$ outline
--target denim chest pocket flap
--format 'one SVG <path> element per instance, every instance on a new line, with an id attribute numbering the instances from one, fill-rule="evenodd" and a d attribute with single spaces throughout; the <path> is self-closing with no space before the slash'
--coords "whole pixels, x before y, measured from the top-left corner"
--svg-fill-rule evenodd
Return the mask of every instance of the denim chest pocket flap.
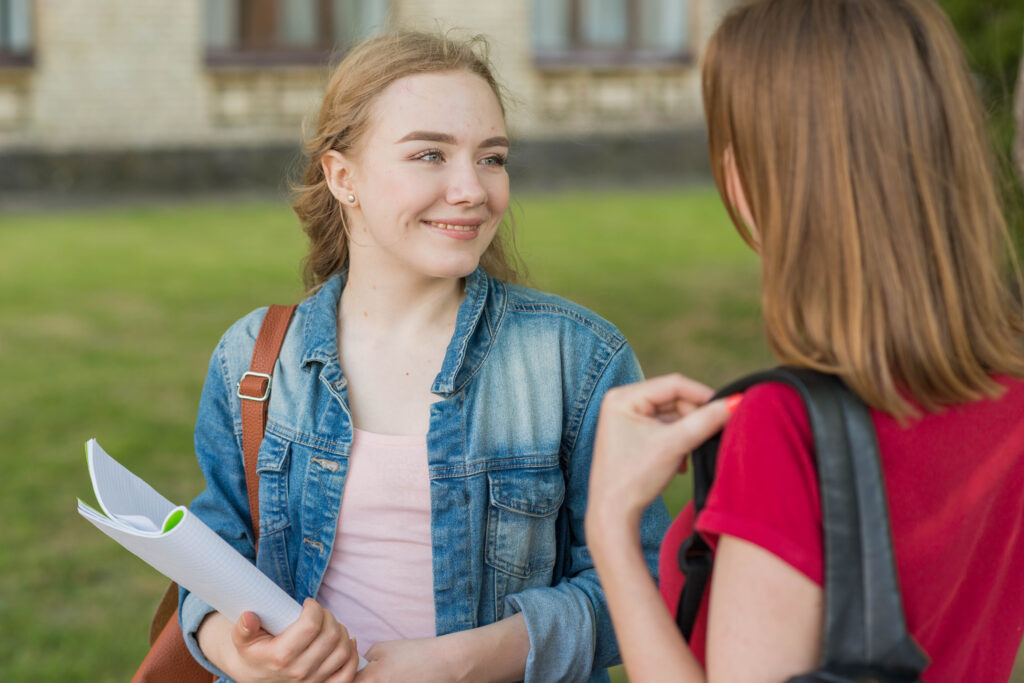
<path id="1" fill-rule="evenodd" d="M 556 466 L 540 469 L 517 469 L 497 470 L 488 473 L 490 501 L 488 513 L 487 544 L 487 563 L 494 568 L 520 578 L 527 578 L 536 573 L 549 570 L 555 565 L 557 546 L 555 535 L 557 513 L 564 499 L 565 487 L 561 468 Z"/>
<path id="2" fill-rule="evenodd" d="M 288 465 L 291 453 L 291 442 L 272 434 L 268 430 L 261 445 L 257 460 L 257 471 L 259 476 L 260 516 L 260 537 L 279 531 L 289 526 L 288 509 L 289 469 Z"/>

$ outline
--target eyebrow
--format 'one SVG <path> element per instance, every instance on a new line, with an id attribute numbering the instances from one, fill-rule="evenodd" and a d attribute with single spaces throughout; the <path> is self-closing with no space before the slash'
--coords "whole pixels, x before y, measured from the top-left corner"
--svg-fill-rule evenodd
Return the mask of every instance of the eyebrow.
<path id="1" fill-rule="evenodd" d="M 409 141 L 421 141 L 438 142 L 448 144 L 456 144 L 456 138 L 452 135 L 445 133 L 426 131 L 413 131 L 398 140 L 396 144 Z M 480 148 L 495 147 L 499 146 L 510 147 L 510 143 L 507 137 L 503 136 L 496 136 L 483 140 L 479 146 Z"/>

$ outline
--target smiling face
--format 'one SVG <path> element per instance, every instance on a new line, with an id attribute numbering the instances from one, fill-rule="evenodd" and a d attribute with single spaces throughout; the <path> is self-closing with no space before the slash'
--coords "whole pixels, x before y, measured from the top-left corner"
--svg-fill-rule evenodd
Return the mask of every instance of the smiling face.
<path id="1" fill-rule="evenodd" d="M 372 123 L 356 148 L 344 154 L 334 151 L 324 154 L 323 167 L 331 190 L 345 207 L 349 230 L 350 269 L 369 267 L 381 274 L 385 271 L 436 278 L 462 278 L 473 271 L 493 238 L 509 203 L 509 179 L 504 165 L 509 145 L 502 112 L 496 95 L 484 79 L 466 70 L 411 75 L 393 82 L 376 98 L 369 116 Z"/>

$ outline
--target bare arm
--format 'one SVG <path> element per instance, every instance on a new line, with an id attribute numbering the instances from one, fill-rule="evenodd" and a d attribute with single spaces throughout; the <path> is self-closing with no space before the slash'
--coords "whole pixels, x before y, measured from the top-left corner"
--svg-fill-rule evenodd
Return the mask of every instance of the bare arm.
<path id="1" fill-rule="evenodd" d="M 589 501 L 586 517 L 588 545 L 604 589 L 624 664 L 631 679 L 645 681 L 703 681 L 705 676 L 677 629 L 644 562 L 637 530 L 642 510 L 659 495 L 677 471 L 687 453 L 721 428 L 729 414 L 722 400 L 698 409 L 713 393 L 711 389 L 679 375 L 669 375 L 610 390 L 602 403 L 591 472 Z"/>
<path id="2" fill-rule="evenodd" d="M 649 682 L 674 681 L 704 681 L 704 673 L 690 651 L 663 602 L 657 587 L 643 559 L 636 526 L 627 526 L 588 512 L 587 523 L 600 528 L 600 532 L 588 533 L 590 549 L 601 578 L 624 664 L 631 680 Z"/>
<path id="3" fill-rule="evenodd" d="M 592 551 L 602 557 L 599 568 L 626 668 L 632 681 L 680 681 L 777 682 L 816 668 L 822 625 L 822 590 L 818 585 L 768 551 L 737 538 L 723 535 L 718 545 L 713 576 L 707 642 L 707 675 L 700 667 L 679 632 L 643 562 L 637 537 L 623 528 L 612 532 L 606 525 L 597 548 L 591 543 Z"/>
<path id="4" fill-rule="evenodd" d="M 823 592 L 820 586 L 767 550 L 736 537 L 722 536 L 717 547 L 713 572 L 707 640 L 707 663 L 710 681 L 776 682 L 815 669 L 818 659 L 823 620 Z"/>

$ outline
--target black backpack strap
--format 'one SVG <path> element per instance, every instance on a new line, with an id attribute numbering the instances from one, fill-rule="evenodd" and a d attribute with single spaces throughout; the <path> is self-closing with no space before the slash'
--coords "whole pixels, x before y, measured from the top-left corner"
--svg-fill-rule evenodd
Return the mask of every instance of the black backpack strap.
<path id="1" fill-rule="evenodd" d="M 690 640 L 694 624 L 711 574 L 712 564 L 712 550 L 695 529 L 679 548 L 678 565 L 686 577 L 676 614 L 676 621 L 685 639 Z M 718 432 L 693 451 L 691 462 L 693 486 L 694 519 L 705 506 L 707 497 L 714 480 L 717 462 L 717 456 L 722 434 Z M 775 381 L 789 383 L 790 376 L 783 373 L 782 368 L 776 368 L 755 373 L 735 381 L 718 391 L 714 398 L 720 398 L 743 392 L 749 387 L 759 383 Z"/>
<path id="2" fill-rule="evenodd" d="M 805 403 L 812 431 L 822 504 L 825 539 L 825 628 L 821 665 L 825 669 L 846 674 L 888 674 L 888 680 L 915 680 L 930 662 L 907 632 L 892 548 L 888 511 L 875 431 L 867 407 L 835 377 L 804 369 L 780 367 L 744 378 L 722 389 L 717 396 L 728 396 L 765 381 L 783 382 L 795 388 Z M 702 510 L 713 477 L 720 434 L 694 452 L 695 507 Z M 681 628 L 688 622 L 690 632 L 697 611 L 689 606 L 701 599 L 685 596 L 691 581 L 688 573 L 677 619 Z M 698 544 L 690 538 L 679 553 L 682 571 L 700 562 L 684 555 Z M 703 585 L 692 587 L 702 594 L 707 582 L 705 576 Z M 706 560 L 710 574 L 710 550 Z"/>
<path id="3" fill-rule="evenodd" d="M 789 369 L 805 386 L 801 391 L 812 427 L 822 504 L 825 541 L 825 635 L 821 664 L 823 668 L 850 673 L 877 671 L 908 680 L 916 680 L 930 661 L 907 631 L 893 551 L 885 486 L 875 430 L 867 406 L 836 377 L 802 369 Z"/>

